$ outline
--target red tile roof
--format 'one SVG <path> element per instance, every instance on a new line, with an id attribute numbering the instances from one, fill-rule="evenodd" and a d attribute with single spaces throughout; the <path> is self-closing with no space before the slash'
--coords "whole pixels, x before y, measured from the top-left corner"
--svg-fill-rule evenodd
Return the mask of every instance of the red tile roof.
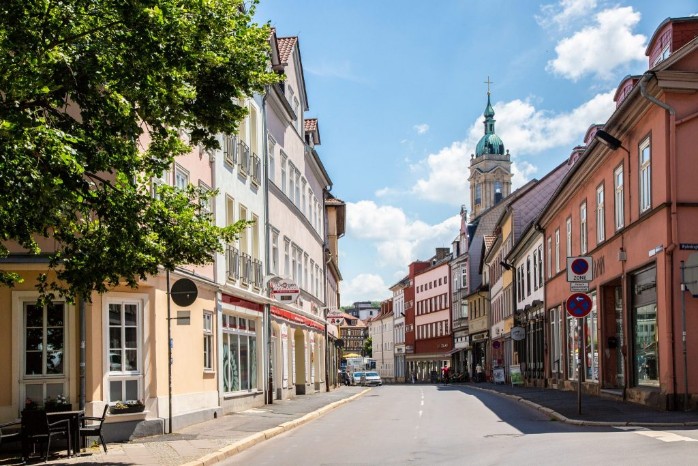
<path id="1" fill-rule="evenodd" d="M 293 48 L 297 42 L 298 37 L 278 37 L 277 40 L 277 44 L 279 51 L 279 56 L 281 64 L 286 64 Z"/>
<path id="2" fill-rule="evenodd" d="M 305 119 L 304 122 L 304 128 L 306 132 L 315 131 L 317 131 L 318 126 L 318 122 L 317 118 L 312 118 L 314 119 Z"/>

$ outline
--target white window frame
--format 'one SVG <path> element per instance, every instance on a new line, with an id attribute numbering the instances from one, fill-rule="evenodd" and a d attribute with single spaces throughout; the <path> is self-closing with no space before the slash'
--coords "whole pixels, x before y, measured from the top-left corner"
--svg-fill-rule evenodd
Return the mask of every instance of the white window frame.
<path id="1" fill-rule="evenodd" d="M 572 257 L 572 221 L 571 217 L 568 217 L 566 221 L 566 257 Z"/>
<path id="2" fill-rule="evenodd" d="M 143 392 L 144 365 L 143 356 L 143 335 L 149 333 L 149 329 L 144 322 L 144 316 L 148 307 L 148 296 L 144 294 L 128 293 L 111 293 L 103 300 L 103 341 L 104 347 L 103 351 L 105 372 L 104 381 L 105 397 L 111 405 L 117 401 L 117 398 L 112 399 L 111 390 L 111 382 L 121 382 L 122 386 L 122 394 L 126 393 L 125 384 L 130 381 L 136 381 L 137 385 L 137 399 L 141 401 L 144 397 Z M 137 305 L 136 339 L 137 369 L 133 371 L 114 371 L 110 370 L 110 345 L 109 330 L 110 326 L 109 317 L 109 304 L 120 304 Z"/>
<path id="3" fill-rule="evenodd" d="M 597 244 L 599 244 L 605 241 L 605 198 L 604 185 L 602 184 L 597 187 L 596 194 L 596 222 Z"/>
<path id="4" fill-rule="evenodd" d="M 213 313 L 209 311 L 204 311 L 203 316 L 203 343 L 204 371 L 210 372 L 214 371 L 214 360 L 213 325 Z"/>
<path id="5" fill-rule="evenodd" d="M 547 275 L 549 279 L 550 278 L 552 277 L 552 236 L 547 237 L 547 258 L 546 262 L 548 273 Z"/>
<path id="6" fill-rule="evenodd" d="M 272 136 L 268 134 L 268 141 L 267 150 L 268 158 L 267 177 L 272 183 L 275 182 L 275 175 L 276 163 L 275 152 L 276 142 Z"/>
<path id="7" fill-rule="evenodd" d="M 560 272 L 561 268 L 560 245 L 560 230 L 559 228 L 555 230 L 555 252 L 556 272 Z"/>
<path id="8" fill-rule="evenodd" d="M 183 190 L 187 188 L 190 179 L 190 175 L 188 171 L 178 164 L 175 164 L 175 173 L 174 186 L 179 189 Z"/>
<path id="9" fill-rule="evenodd" d="M 587 205 L 586 200 L 580 205 L 580 254 L 586 254 L 588 246 L 587 223 Z"/>
<path id="10" fill-rule="evenodd" d="M 651 172 L 651 149 L 650 138 L 648 137 L 640 143 L 638 152 L 639 156 L 640 188 L 640 213 L 644 213 L 650 209 L 652 204 L 651 193 L 651 185 L 652 181 Z"/>
<path id="11" fill-rule="evenodd" d="M 624 172 L 622 164 L 614 170 L 614 199 L 615 227 L 616 231 L 622 229 L 624 226 Z"/>
<path id="12" fill-rule="evenodd" d="M 279 231 L 270 226 L 271 230 L 271 272 L 275 275 L 279 276 Z"/>

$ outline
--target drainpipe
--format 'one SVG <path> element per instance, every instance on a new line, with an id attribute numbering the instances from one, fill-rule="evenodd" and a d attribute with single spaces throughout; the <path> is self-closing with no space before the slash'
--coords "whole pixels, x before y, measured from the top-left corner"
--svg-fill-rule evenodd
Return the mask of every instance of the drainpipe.
<path id="1" fill-rule="evenodd" d="M 268 164 L 267 150 L 268 150 L 266 103 L 269 92 L 271 92 L 270 86 L 266 86 L 262 102 L 263 139 L 262 143 L 263 151 L 263 165 L 264 187 L 263 191 L 264 201 L 264 236 L 265 240 L 264 263 L 265 272 L 264 277 L 270 276 L 270 263 L 269 252 L 270 246 L 269 229 L 269 187 Z M 273 377 L 272 330 L 271 307 L 270 302 L 265 302 L 264 307 L 264 314 L 267 356 L 265 359 L 267 364 L 267 389 L 266 404 L 273 404 Z M 268 298 L 268 290 L 269 284 L 265 278 L 263 285 L 263 292 Z"/>
<path id="2" fill-rule="evenodd" d="M 676 248 L 678 233 L 677 196 L 677 188 L 675 184 L 677 167 L 676 152 L 676 112 L 674 108 L 656 98 L 648 93 L 646 89 L 646 85 L 651 78 L 656 76 L 653 71 L 644 73 L 640 82 L 640 92 L 643 97 L 652 103 L 662 108 L 668 112 L 669 120 L 669 124 L 666 130 L 667 144 L 667 152 L 669 156 L 669 179 L 667 180 L 670 187 L 670 194 L 671 198 L 670 207 L 671 224 L 669 244 L 665 250 L 667 261 L 667 268 L 669 272 L 669 277 L 666 281 L 669 285 L 667 288 L 672 291 L 668 295 L 670 314 L 670 336 L 672 360 L 672 382 L 674 398 L 673 403 L 676 404 L 677 391 L 676 368 L 676 352 L 674 338 L 674 310 L 673 306 L 674 302 L 673 285 L 674 281 L 673 256 L 673 252 Z M 683 375 L 687 379 L 687 373 Z"/>

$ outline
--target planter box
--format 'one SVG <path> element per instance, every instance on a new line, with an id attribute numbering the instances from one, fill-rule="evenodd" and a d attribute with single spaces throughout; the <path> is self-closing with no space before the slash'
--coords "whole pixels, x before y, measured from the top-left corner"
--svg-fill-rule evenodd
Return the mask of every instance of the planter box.
<path id="1" fill-rule="evenodd" d="M 143 406 L 128 406 L 124 408 L 118 408 L 113 406 L 109 408 L 109 413 L 113 415 L 123 414 L 140 413 L 144 411 L 145 407 Z"/>
<path id="2" fill-rule="evenodd" d="M 72 404 L 64 403 L 48 403 L 46 404 L 45 404 L 44 408 L 47 413 L 50 412 L 59 412 L 72 411 Z"/>

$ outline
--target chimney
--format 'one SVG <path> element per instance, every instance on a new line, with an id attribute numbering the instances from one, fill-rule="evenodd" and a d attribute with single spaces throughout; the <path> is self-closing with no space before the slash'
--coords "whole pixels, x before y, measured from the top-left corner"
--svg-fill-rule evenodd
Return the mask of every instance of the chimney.
<path id="1" fill-rule="evenodd" d="M 436 248 L 436 254 L 435 254 L 437 261 L 446 258 L 450 253 L 450 248 Z"/>

